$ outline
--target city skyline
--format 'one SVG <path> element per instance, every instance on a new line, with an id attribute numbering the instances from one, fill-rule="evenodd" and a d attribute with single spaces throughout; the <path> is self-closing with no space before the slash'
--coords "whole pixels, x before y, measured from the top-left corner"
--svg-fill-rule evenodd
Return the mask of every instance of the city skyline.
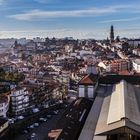
<path id="1" fill-rule="evenodd" d="M 31 38 L 39 36 L 40 37 L 55 37 L 59 38 L 66 37 L 72 37 L 82 39 L 90 38 L 101 39 L 106 38 L 109 34 L 110 25 L 113 24 L 115 29 L 115 36 L 120 35 L 121 37 L 136 38 L 140 37 L 139 30 L 140 32 L 140 27 L 139 23 L 140 17 L 139 15 L 140 11 L 140 2 L 137 0 L 132 1 L 128 0 L 122 0 L 124 1 L 119 0 L 115 2 L 112 0 L 105 1 L 89 0 L 90 1 L 83 0 L 82 2 L 79 0 L 75 1 L 73 0 L 69 1 L 63 0 L 24 0 L 24 2 L 19 0 L 0 0 L 0 14 L 1 18 L 0 29 L 0 38 L 12 38 L 10 37 L 19 38 L 24 37 Z"/>

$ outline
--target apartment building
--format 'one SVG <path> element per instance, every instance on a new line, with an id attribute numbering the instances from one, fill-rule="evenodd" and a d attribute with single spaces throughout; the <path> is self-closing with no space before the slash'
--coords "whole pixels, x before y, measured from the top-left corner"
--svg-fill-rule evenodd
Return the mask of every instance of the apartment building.
<path id="1" fill-rule="evenodd" d="M 23 88 L 17 87 L 11 91 L 11 96 L 10 94 L 11 98 L 11 111 L 13 115 L 18 115 L 25 112 L 28 108 L 29 104 L 29 100 L 28 91 L 27 92 L 26 88 Z"/>

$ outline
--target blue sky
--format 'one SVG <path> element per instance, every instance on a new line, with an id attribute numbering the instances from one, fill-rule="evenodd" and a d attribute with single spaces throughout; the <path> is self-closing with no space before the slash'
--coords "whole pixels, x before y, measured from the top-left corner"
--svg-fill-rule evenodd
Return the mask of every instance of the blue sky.
<path id="1" fill-rule="evenodd" d="M 140 37 L 140 0 L 80 0 L 0 0 L 0 38 L 15 37 L 19 38 L 24 37 L 30 38 L 38 36 L 43 37 L 62 37 L 71 36 L 75 38 L 95 38 L 99 39 L 102 38 L 106 38 L 109 34 L 109 29 L 111 24 L 113 24 L 115 29 L 115 34 L 124 37 L 129 37 L 133 38 L 136 37 Z"/>

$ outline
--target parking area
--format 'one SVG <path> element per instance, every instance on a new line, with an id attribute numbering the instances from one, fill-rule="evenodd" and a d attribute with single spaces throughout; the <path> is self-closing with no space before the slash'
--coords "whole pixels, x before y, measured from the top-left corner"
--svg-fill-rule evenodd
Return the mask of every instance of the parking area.
<path id="1" fill-rule="evenodd" d="M 38 121 L 30 125 L 25 129 L 21 131 L 21 132 L 17 134 L 15 138 L 11 139 L 14 140 L 44 140 L 50 130 L 54 127 L 55 127 L 55 126 L 57 122 L 61 117 L 65 109 L 62 109 L 54 111 L 50 114 L 45 114 L 47 115 L 43 117 L 38 119 Z"/>

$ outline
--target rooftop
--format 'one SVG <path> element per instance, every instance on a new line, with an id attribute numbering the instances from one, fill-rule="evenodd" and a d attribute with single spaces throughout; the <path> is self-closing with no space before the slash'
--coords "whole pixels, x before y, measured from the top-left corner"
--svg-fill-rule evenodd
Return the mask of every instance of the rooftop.
<path id="1" fill-rule="evenodd" d="M 140 86 L 138 85 L 134 85 L 124 80 L 122 80 L 109 86 L 103 85 L 99 85 L 99 86 L 97 90 L 97 95 L 90 111 L 84 126 L 79 137 L 79 140 L 84 140 L 88 138 L 88 140 L 98 140 L 98 137 L 102 136 L 102 138 L 106 140 L 106 136 L 109 135 L 123 133 L 130 134 L 138 136 L 140 136 L 140 118 L 139 120 L 140 112 L 140 93 L 139 95 Z"/>
<path id="2" fill-rule="evenodd" d="M 79 83 L 79 84 L 83 85 L 81 84 L 91 84 L 91 85 L 96 83 L 98 79 L 98 75 L 90 74 L 87 75 L 80 80 Z"/>

